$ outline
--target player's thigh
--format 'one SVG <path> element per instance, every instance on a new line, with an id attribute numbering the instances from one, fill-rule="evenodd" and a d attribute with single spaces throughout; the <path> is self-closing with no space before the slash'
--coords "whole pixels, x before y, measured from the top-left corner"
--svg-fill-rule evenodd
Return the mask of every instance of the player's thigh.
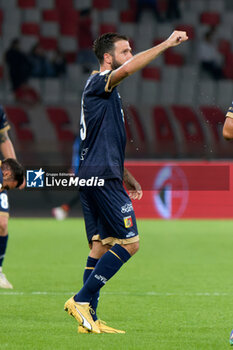
<path id="1" fill-rule="evenodd" d="M 111 247 L 107 245 L 103 245 L 101 241 L 93 240 L 91 246 L 91 250 L 89 256 L 96 259 L 100 259 L 110 248 Z"/>
<path id="2" fill-rule="evenodd" d="M 9 211 L 9 207 L 8 196 L 6 191 L 4 191 L 0 193 L 0 236 L 6 236 L 8 232 L 8 225 Z"/>
<path id="3" fill-rule="evenodd" d="M 84 217 L 87 239 L 90 245 L 91 248 L 92 244 L 93 239 L 94 240 L 98 241 L 99 239 L 98 226 L 98 216 L 92 203 L 90 197 L 84 192 L 86 191 L 80 191 L 80 199 L 82 207 Z"/>
<path id="4" fill-rule="evenodd" d="M 103 244 L 107 244 L 114 245 L 115 243 L 122 244 L 131 244 L 135 243 L 139 241 L 136 219 L 131 200 L 125 190 L 121 181 L 116 179 L 105 181 L 105 185 L 103 189 L 98 189 L 94 192 L 95 194 L 95 202 L 98 209 L 99 220 L 100 222 L 99 226 L 100 236 Z"/>

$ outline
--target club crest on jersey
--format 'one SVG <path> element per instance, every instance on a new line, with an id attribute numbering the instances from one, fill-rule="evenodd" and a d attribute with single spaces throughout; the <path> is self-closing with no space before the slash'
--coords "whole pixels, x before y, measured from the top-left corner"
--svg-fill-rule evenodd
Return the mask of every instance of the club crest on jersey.
<path id="1" fill-rule="evenodd" d="M 133 226 L 133 224 L 132 217 L 130 216 L 126 216 L 128 217 L 124 217 L 124 224 L 126 228 L 129 228 Z"/>

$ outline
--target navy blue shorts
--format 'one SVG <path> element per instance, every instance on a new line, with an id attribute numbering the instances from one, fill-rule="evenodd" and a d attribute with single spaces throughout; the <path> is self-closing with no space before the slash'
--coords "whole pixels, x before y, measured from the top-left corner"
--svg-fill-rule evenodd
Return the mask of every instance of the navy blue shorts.
<path id="1" fill-rule="evenodd" d="M 115 244 L 127 244 L 139 241 L 136 219 L 131 200 L 124 188 L 122 182 L 118 179 L 109 179 L 105 181 L 104 186 L 88 187 L 81 188 L 80 192 L 80 196 L 84 217 L 88 242 L 95 240 L 100 240 L 104 244 L 114 245 Z"/>
<path id="2" fill-rule="evenodd" d="M 0 215 L 7 215 L 8 217 L 9 213 L 9 207 L 8 196 L 7 191 L 3 191 L 1 192 L 0 193 Z"/>

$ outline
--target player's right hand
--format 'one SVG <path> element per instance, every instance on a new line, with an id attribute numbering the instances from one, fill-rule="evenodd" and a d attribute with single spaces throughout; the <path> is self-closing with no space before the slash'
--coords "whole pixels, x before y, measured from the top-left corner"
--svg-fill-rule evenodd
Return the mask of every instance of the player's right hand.
<path id="1" fill-rule="evenodd" d="M 172 47 L 176 46 L 185 41 L 188 40 L 188 37 L 186 32 L 184 31 L 174 31 L 171 35 L 167 40 L 169 44 L 170 47 Z"/>

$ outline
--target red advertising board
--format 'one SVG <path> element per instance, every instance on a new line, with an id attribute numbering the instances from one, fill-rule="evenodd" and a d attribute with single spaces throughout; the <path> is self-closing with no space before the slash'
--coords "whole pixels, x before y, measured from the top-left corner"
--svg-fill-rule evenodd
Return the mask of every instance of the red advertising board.
<path id="1" fill-rule="evenodd" d="M 170 162 L 128 161 L 125 165 L 141 185 L 143 190 L 143 198 L 139 201 L 132 201 L 137 217 L 144 218 L 162 218 L 166 219 L 187 218 L 233 218 L 233 162 Z"/>

